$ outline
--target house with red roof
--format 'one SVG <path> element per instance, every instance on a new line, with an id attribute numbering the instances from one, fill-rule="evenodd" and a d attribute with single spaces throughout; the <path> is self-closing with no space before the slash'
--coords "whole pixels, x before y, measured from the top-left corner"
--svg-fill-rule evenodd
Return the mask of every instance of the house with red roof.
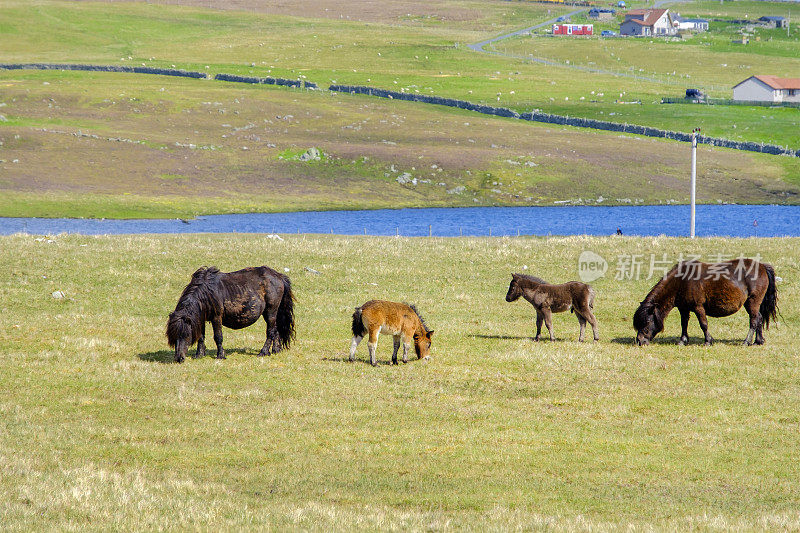
<path id="1" fill-rule="evenodd" d="M 639 36 L 645 36 L 672 35 L 676 34 L 676 25 L 672 15 L 668 9 L 636 9 L 628 11 L 625 15 L 625 20 L 620 26 L 620 35 Z"/>
<path id="2" fill-rule="evenodd" d="M 748 78 L 733 87 L 733 99 L 739 101 L 776 102 L 796 102 L 800 103 L 800 78 L 780 78 L 775 76 L 765 75 L 757 75 Z"/>

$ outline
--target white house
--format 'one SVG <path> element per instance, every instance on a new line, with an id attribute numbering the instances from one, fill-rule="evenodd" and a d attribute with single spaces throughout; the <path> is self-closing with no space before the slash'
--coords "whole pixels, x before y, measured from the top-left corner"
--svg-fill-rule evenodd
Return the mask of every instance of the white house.
<path id="1" fill-rule="evenodd" d="M 686 30 L 700 32 L 704 31 L 708 31 L 709 25 L 709 20 L 701 19 L 684 18 L 677 14 L 675 17 L 676 28 L 679 30 Z"/>
<path id="2" fill-rule="evenodd" d="M 733 99 L 739 101 L 778 102 L 796 102 L 800 103 L 800 78 L 780 78 L 773 76 L 763 75 L 749 77 L 733 87 Z"/>
<path id="3" fill-rule="evenodd" d="M 661 35 L 674 35 L 676 31 L 673 18 L 668 9 L 638 9 L 628 11 L 625 15 L 625 20 L 620 27 L 620 35 L 642 36 Z"/>

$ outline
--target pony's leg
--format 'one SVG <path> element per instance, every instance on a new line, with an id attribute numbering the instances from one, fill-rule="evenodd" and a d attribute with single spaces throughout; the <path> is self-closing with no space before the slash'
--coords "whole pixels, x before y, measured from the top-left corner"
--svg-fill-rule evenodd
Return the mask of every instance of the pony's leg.
<path id="1" fill-rule="evenodd" d="M 758 319 L 758 323 L 755 334 L 755 339 L 754 343 L 757 345 L 761 345 L 765 344 L 765 340 L 763 334 L 763 318 L 759 311 Z"/>
<path id="2" fill-rule="evenodd" d="M 266 329 L 266 337 L 264 345 L 260 351 L 257 355 L 258 357 L 262 357 L 267 355 L 271 355 L 270 350 L 273 340 L 271 336 L 271 328 L 269 322 L 267 322 Z M 266 322 L 267 319 L 266 314 L 264 317 Z"/>
<path id="3" fill-rule="evenodd" d="M 550 335 L 551 342 L 556 340 L 553 332 L 552 319 L 552 311 L 548 308 L 543 308 L 542 313 L 544 316 L 544 321 Z"/>
<path id="4" fill-rule="evenodd" d="M 379 335 L 379 328 L 374 329 L 369 331 L 368 347 L 369 351 L 370 358 L 370 362 L 372 366 L 377 366 L 376 353 L 377 344 Z"/>
<path id="5" fill-rule="evenodd" d="M 690 309 L 682 309 L 678 308 L 681 316 L 681 336 L 678 343 L 680 346 L 685 345 L 689 342 L 688 331 L 688 325 L 690 317 Z"/>
<path id="6" fill-rule="evenodd" d="M 393 338 L 393 345 L 392 364 L 396 365 L 398 364 L 397 355 L 401 343 L 400 340 L 400 335 L 394 335 Z"/>
<path id="7" fill-rule="evenodd" d="M 214 340 L 216 344 L 217 348 L 217 353 L 216 357 L 219 359 L 224 359 L 226 358 L 224 350 L 222 345 L 223 341 L 222 329 L 221 318 L 212 319 L 212 324 L 214 335 Z"/>
<path id="8" fill-rule="evenodd" d="M 277 319 L 279 308 L 280 307 L 276 306 L 268 312 L 268 338 L 272 338 L 272 354 L 277 354 L 282 350 L 281 339 L 277 326 Z"/>
<path id="9" fill-rule="evenodd" d="M 270 355 L 277 352 L 274 347 L 276 334 L 275 330 L 276 318 L 276 314 L 270 313 L 269 311 L 265 311 L 262 315 L 266 324 L 266 337 L 264 345 L 258 354 L 259 357 Z"/>
<path id="10" fill-rule="evenodd" d="M 600 338 L 599 333 L 599 326 L 597 321 L 590 308 L 584 315 L 592 328 L 593 336 L 593 341 L 599 341 Z"/>
<path id="11" fill-rule="evenodd" d="M 349 361 L 352 362 L 355 360 L 355 354 L 357 347 L 363 338 L 362 336 L 354 336 L 352 340 L 351 345 L 349 357 Z"/>
<path id="12" fill-rule="evenodd" d="M 408 354 L 411 346 L 409 342 L 404 342 L 403 345 L 403 357 L 402 359 L 404 364 L 408 363 Z"/>
<path id="13" fill-rule="evenodd" d="M 760 305 L 755 305 L 755 299 L 749 297 L 744 306 L 748 313 L 750 321 L 750 327 L 744 343 L 746 345 L 752 345 L 755 335 L 755 340 L 757 344 L 760 336 L 763 345 L 763 336 L 759 332 L 762 324 L 762 318 L 760 314 Z"/>
<path id="14" fill-rule="evenodd" d="M 575 313 L 578 319 L 580 327 L 579 338 L 579 342 L 583 342 L 584 340 L 584 336 L 585 328 L 587 321 L 582 315 L 576 312 L 577 313 Z"/>
<path id="15" fill-rule="evenodd" d="M 713 343 L 713 339 L 708 331 L 708 323 L 704 308 L 698 306 L 694 311 L 696 315 L 701 328 L 704 334 L 705 339 L 704 346 L 711 346 Z"/>
<path id="16" fill-rule="evenodd" d="M 200 335 L 197 346 L 197 350 L 194 358 L 204 357 L 206 354 L 206 347 L 204 342 L 205 338 L 205 322 L 203 322 L 200 327 Z"/>
<path id="17" fill-rule="evenodd" d="M 262 315 L 266 324 L 266 340 L 258 356 L 262 356 L 274 354 L 280 352 L 280 337 L 277 330 L 277 317 L 278 307 L 274 305 L 274 308 L 267 308 Z"/>
<path id="18" fill-rule="evenodd" d="M 537 314 L 536 325 L 536 334 L 534 338 L 534 341 L 538 342 L 540 339 L 541 330 L 543 321 L 544 321 L 544 316 L 540 310 L 536 309 Z"/>

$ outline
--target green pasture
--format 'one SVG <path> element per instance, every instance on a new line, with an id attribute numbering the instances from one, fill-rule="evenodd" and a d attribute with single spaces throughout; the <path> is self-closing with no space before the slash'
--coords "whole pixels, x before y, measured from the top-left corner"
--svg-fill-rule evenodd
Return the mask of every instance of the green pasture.
<path id="1" fill-rule="evenodd" d="M 118 218 L 185 218 L 214 213 L 484 205 L 551 205 L 555 202 L 598 205 L 686 203 L 688 199 L 689 150 L 688 144 L 492 117 L 451 108 L 354 95 L 134 74 L 36 71 L 0 71 L 2 121 L 0 131 L 0 216 L 20 216 Z M 702 203 L 794 203 L 800 192 L 800 159 L 765 155 L 700 146 L 698 199 Z M 320 160 L 302 161 L 300 156 L 312 147 L 321 151 Z"/>
<path id="2" fill-rule="evenodd" d="M 108 236 L 1 237 L 2 255 L 0 353 L 0 521 L 5 531 L 55 530 L 258 529 L 417 530 L 485 529 L 788 530 L 800 528 L 800 461 L 797 335 L 800 264 L 797 239 L 551 238 L 374 238 L 286 235 L 280 240 L 258 235 Z M 656 280 L 648 277 L 650 258 L 676 260 L 681 253 L 715 257 L 757 256 L 775 266 L 782 317 L 768 332 L 765 347 L 741 347 L 748 326 L 745 313 L 711 321 L 714 346 L 702 347 L 699 326 L 692 320 L 689 347 L 675 347 L 680 322 L 673 312 L 659 341 L 647 348 L 633 347 L 632 312 Z M 297 338 L 290 350 L 268 358 L 256 358 L 264 336 L 264 326 L 224 332 L 228 360 L 192 359 L 176 365 L 163 337 L 166 318 L 195 268 L 211 263 L 226 271 L 264 263 L 290 275 L 296 296 Z M 595 251 L 610 262 L 606 276 L 594 282 L 601 342 L 577 344 L 578 322 L 569 312 L 553 317 L 557 342 L 532 343 L 535 313 L 528 303 L 503 301 L 511 272 L 527 272 L 557 283 L 577 278 L 577 258 L 583 250 Z M 373 297 L 415 302 L 435 332 L 431 361 L 390 367 L 391 338 L 380 338 L 378 368 L 370 367 L 362 344 L 356 363 L 347 364 L 352 308 Z M 614 280 L 623 256 L 644 260 L 640 279 Z"/>
<path id="3" fill-rule="evenodd" d="M 663 96 L 681 96 L 685 88 L 707 83 L 724 88 L 763 68 L 776 75 L 793 75 L 798 48 L 797 33 L 789 40 L 778 39 L 749 47 L 737 53 L 730 43 L 703 43 L 704 37 L 672 45 L 640 40 L 618 44 L 622 47 L 610 66 L 656 76 L 654 82 L 604 74 L 593 74 L 525 61 L 528 54 L 603 66 L 608 62 L 608 40 L 592 39 L 584 42 L 525 38 L 497 43 L 495 49 L 522 56 L 518 59 L 475 53 L 465 45 L 562 14 L 558 6 L 525 2 L 443 3 L 481 14 L 463 19 L 416 15 L 366 22 L 264 14 L 247 11 L 213 11 L 193 7 L 132 3 L 59 2 L 47 0 L 35 3 L 12 1 L 0 5 L 0 29 L 11 37 L 4 42 L 1 60 L 11 62 L 38 61 L 167 66 L 206 71 L 309 79 L 325 87 L 331 83 L 365 84 L 392 89 L 453 97 L 526 111 L 532 109 L 689 131 L 698 125 L 711 135 L 800 147 L 797 110 L 766 119 L 763 108 L 682 109 L 659 104 Z M 711 91 L 713 96 L 727 97 L 729 89 Z M 760 12 L 780 9 L 767 2 Z M 623 102 L 642 102 L 636 109 Z M 690 4 L 680 8 L 690 15 Z M 730 60 L 721 57 L 734 52 Z"/>
<path id="4" fill-rule="evenodd" d="M 719 2 L 712 0 L 702 0 L 677 5 L 674 9 L 685 16 L 695 16 L 707 18 L 744 19 L 756 20 L 762 16 L 769 15 L 789 17 L 791 21 L 796 21 L 800 15 L 800 6 L 791 2 L 772 2 L 741 0 Z"/>

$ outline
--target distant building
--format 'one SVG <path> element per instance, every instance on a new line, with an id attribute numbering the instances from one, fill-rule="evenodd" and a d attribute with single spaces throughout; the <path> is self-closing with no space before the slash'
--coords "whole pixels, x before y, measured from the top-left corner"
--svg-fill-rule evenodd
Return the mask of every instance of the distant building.
<path id="1" fill-rule="evenodd" d="M 733 87 L 733 99 L 739 101 L 776 102 L 796 102 L 800 103 L 800 78 L 779 78 L 774 76 L 763 75 L 749 77 Z"/>
<path id="2" fill-rule="evenodd" d="M 763 25 L 773 28 L 787 28 L 788 22 L 784 17 L 780 16 L 762 16 L 757 20 Z"/>
<path id="3" fill-rule="evenodd" d="M 676 32 L 672 16 L 668 9 L 636 9 L 628 11 L 625 15 L 625 20 L 620 27 L 620 35 L 639 36 L 674 35 Z"/>
<path id="4" fill-rule="evenodd" d="M 553 35 L 577 35 L 575 36 L 593 35 L 593 24 L 553 24 L 552 31 Z"/>
<path id="5" fill-rule="evenodd" d="M 705 19 L 693 18 L 686 18 L 676 15 L 674 21 L 678 30 L 684 30 L 701 32 L 709 30 L 709 21 Z"/>
<path id="6" fill-rule="evenodd" d="M 591 8 L 588 13 L 588 17 L 597 20 L 611 20 L 615 14 L 615 10 L 611 9 L 595 8 Z"/>

